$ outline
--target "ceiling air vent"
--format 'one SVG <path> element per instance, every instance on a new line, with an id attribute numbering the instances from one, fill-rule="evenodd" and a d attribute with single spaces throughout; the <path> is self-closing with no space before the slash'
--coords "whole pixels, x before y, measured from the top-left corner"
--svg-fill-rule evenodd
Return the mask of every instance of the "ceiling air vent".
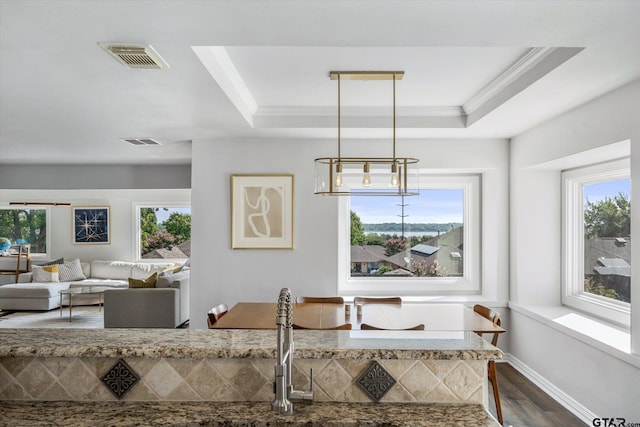
<path id="1" fill-rule="evenodd" d="M 113 44 L 101 43 L 99 44 L 120 62 L 130 68 L 139 69 L 156 69 L 169 68 L 169 66 L 150 45 L 143 46 L 139 45 Z"/>
<path id="2" fill-rule="evenodd" d="M 122 140 L 132 145 L 139 146 L 153 146 L 162 145 L 161 143 L 156 140 L 149 138 L 124 138 Z"/>

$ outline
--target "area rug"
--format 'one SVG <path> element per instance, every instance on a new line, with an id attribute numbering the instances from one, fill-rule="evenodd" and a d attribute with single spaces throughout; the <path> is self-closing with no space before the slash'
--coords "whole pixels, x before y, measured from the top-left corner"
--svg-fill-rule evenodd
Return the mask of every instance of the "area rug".
<path id="1" fill-rule="evenodd" d="M 44 312 L 40 311 L 25 311 L 13 312 L 0 318 L 0 328 L 84 328 L 104 328 L 104 319 L 103 312 L 98 307 L 87 306 L 85 307 L 74 307 L 71 322 L 69 320 L 69 311 L 67 307 L 62 309 L 62 317 L 59 309 Z"/>

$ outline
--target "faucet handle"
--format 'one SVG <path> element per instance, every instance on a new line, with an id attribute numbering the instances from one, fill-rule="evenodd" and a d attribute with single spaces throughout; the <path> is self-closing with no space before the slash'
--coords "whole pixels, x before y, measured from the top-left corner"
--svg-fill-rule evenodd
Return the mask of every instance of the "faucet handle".
<path id="1" fill-rule="evenodd" d="M 310 383 L 309 390 L 307 391 L 303 391 L 302 394 L 302 400 L 304 404 L 309 404 L 313 403 L 314 397 L 313 373 L 313 368 L 310 368 Z"/>
<path id="2" fill-rule="evenodd" d="M 292 400 L 301 400 L 304 404 L 309 404 L 313 403 L 314 395 L 313 388 L 313 369 L 310 369 L 310 385 L 309 390 L 291 390 L 289 397 Z"/>

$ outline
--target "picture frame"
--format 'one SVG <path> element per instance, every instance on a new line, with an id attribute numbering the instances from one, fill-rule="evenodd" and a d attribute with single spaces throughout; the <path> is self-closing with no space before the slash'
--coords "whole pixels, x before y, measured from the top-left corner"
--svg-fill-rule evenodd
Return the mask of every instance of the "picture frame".
<path id="1" fill-rule="evenodd" d="M 294 249 L 293 209 L 294 176 L 290 174 L 268 174 L 256 175 L 234 174 L 231 178 L 231 211 L 232 249 Z"/>
<path id="2" fill-rule="evenodd" d="M 80 245 L 103 245 L 110 244 L 110 206 L 86 207 L 77 207 L 73 206 L 72 211 L 73 243 Z"/>

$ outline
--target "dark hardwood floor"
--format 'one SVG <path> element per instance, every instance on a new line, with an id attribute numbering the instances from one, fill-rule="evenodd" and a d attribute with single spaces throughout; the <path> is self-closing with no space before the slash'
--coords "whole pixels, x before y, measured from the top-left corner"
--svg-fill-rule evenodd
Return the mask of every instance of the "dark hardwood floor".
<path id="1" fill-rule="evenodd" d="M 508 363 L 496 363 L 500 398 L 504 423 L 503 426 L 524 427 L 584 427 L 585 424 L 521 374 Z M 495 404 L 491 390 L 490 386 L 489 410 L 496 419 Z"/>

